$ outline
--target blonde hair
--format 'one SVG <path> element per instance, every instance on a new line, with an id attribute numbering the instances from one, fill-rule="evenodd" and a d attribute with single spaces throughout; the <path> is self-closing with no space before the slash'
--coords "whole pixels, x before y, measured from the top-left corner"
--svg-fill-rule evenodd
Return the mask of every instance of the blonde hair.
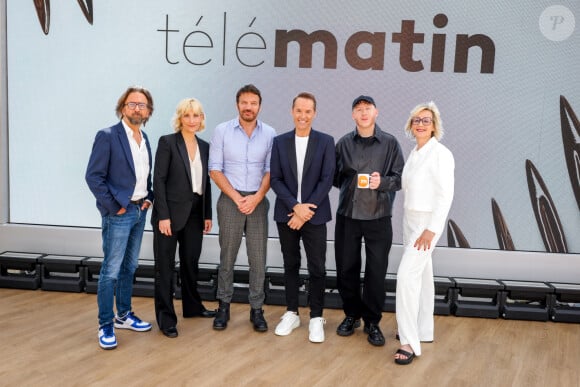
<path id="1" fill-rule="evenodd" d="M 443 137 L 444 133 L 442 122 L 440 115 L 439 109 L 433 101 L 428 102 L 420 104 L 415 107 L 411 110 L 410 115 L 408 119 L 404 128 L 405 133 L 409 138 L 413 139 L 414 137 L 411 127 L 413 118 L 422 111 L 427 110 L 431 112 L 433 116 L 432 122 L 434 129 L 432 136 L 439 140 Z"/>
<path id="2" fill-rule="evenodd" d="M 181 118 L 188 112 L 192 112 L 195 114 L 199 114 L 203 116 L 198 132 L 201 132 L 205 127 L 205 119 L 206 119 L 202 104 L 197 99 L 193 98 L 187 98 L 180 101 L 177 106 L 176 111 L 172 119 L 172 126 L 176 132 L 180 132 L 182 129 Z"/>

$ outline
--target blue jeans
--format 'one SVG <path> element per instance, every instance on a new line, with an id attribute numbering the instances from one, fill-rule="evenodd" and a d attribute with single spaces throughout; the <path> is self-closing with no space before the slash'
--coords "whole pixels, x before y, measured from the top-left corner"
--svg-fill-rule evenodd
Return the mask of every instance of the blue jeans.
<path id="1" fill-rule="evenodd" d="M 99 275 L 97 295 L 99 326 L 113 322 L 114 315 L 113 306 L 116 297 L 116 306 L 118 315 L 123 315 L 131 311 L 131 300 L 135 270 L 138 266 L 138 260 L 146 218 L 147 211 L 142 211 L 138 205 L 129 204 L 127 212 L 121 215 L 103 216 L 102 221 L 102 234 L 104 258 Z"/>

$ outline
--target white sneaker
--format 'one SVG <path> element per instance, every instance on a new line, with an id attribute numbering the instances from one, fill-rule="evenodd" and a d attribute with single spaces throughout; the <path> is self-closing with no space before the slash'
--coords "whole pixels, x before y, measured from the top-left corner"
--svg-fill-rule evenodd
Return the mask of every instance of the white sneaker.
<path id="1" fill-rule="evenodd" d="M 109 323 L 99 327 L 98 334 L 99 341 L 99 345 L 104 349 L 113 349 L 117 347 L 117 342 L 115 333 L 113 323 Z"/>
<path id="2" fill-rule="evenodd" d="M 326 320 L 322 317 L 310 318 L 309 329 L 309 338 L 310 342 L 317 343 L 321 343 L 325 341 L 324 325 L 326 324 Z"/>
<path id="3" fill-rule="evenodd" d="M 294 329 L 300 326 L 300 319 L 297 313 L 291 311 L 287 311 L 281 318 L 281 320 L 276 327 L 275 334 L 279 336 L 286 336 L 290 334 Z"/>
<path id="4" fill-rule="evenodd" d="M 151 330 L 152 326 L 150 322 L 143 321 L 139 318 L 131 311 L 124 315 L 126 316 L 121 317 L 117 315 L 114 319 L 114 327 L 120 329 L 128 329 L 139 332 L 143 332 Z"/>

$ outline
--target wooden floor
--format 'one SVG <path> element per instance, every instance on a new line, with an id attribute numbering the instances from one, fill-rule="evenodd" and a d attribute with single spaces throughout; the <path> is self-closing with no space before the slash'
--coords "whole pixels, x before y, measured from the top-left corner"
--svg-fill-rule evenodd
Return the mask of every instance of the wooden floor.
<path id="1" fill-rule="evenodd" d="M 230 324 L 224 332 L 213 331 L 211 319 L 180 319 L 178 324 L 179 338 L 167 339 L 157 329 L 144 333 L 117 330 L 118 348 L 110 351 L 100 349 L 97 341 L 96 296 L 89 294 L 0 289 L 0 386 L 165 386 L 471 386 L 580 386 L 580 324 L 573 324 L 435 316 L 436 336 L 434 344 L 424 344 L 423 355 L 408 366 L 397 366 L 391 356 L 399 346 L 394 337 L 396 325 L 394 314 L 385 313 L 380 325 L 387 339 L 385 347 L 374 347 L 367 343 L 366 337 L 360 328 L 351 337 L 338 337 L 335 331 L 343 316 L 341 310 L 326 310 L 326 342 L 314 345 L 308 341 L 308 310 L 301 310 L 302 326 L 286 337 L 276 337 L 272 331 L 285 309 L 281 306 L 264 306 L 270 329 L 267 333 L 256 333 L 250 328 L 248 304 L 233 304 Z M 139 317 L 154 322 L 153 300 L 149 298 L 134 298 L 133 307 Z M 207 308 L 215 308 L 216 303 L 207 302 Z"/>

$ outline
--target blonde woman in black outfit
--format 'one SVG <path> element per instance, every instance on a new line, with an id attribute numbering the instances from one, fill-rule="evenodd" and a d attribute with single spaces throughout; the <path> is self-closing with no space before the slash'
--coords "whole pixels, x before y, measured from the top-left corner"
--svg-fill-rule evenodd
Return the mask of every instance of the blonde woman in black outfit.
<path id="1" fill-rule="evenodd" d="M 197 289 L 198 264 L 201 252 L 203 235 L 209 232 L 212 226 L 211 188 L 208 170 L 209 144 L 197 137 L 197 133 L 205 128 L 205 117 L 201 103 L 193 98 L 183 100 L 178 104 L 173 122 L 176 133 L 160 137 L 156 154 L 153 187 L 157 193 L 152 216 L 152 222 L 154 233 L 155 281 L 155 309 L 157 322 L 162 333 L 168 337 L 177 337 L 177 318 L 173 304 L 173 275 L 175 267 L 175 251 L 179 243 L 179 251 L 183 317 L 214 317 L 216 312 L 206 310 Z"/>

